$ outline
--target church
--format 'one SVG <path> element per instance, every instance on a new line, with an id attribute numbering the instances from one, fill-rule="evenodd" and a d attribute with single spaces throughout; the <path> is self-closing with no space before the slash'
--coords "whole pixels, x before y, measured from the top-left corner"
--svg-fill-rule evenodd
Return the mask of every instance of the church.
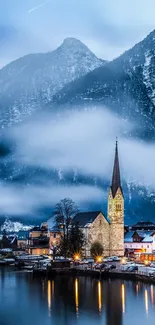
<path id="1" fill-rule="evenodd" d="M 123 193 L 121 185 L 120 170 L 119 164 L 118 149 L 118 144 L 116 140 L 115 156 L 114 161 L 112 180 L 108 195 L 107 218 L 101 211 L 85 212 L 81 212 L 75 215 L 73 219 L 74 222 L 78 223 L 86 238 L 86 242 L 83 253 L 86 257 L 90 257 L 90 250 L 91 244 L 95 241 L 99 241 L 103 245 L 104 251 L 104 256 L 124 256 L 124 200 Z"/>

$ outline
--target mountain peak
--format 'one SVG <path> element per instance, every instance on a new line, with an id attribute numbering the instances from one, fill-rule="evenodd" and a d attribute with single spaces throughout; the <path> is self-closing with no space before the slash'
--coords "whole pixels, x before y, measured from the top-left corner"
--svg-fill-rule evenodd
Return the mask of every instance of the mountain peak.
<path id="1" fill-rule="evenodd" d="M 58 92 L 68 83 L 85 75 L 89 72 L 104 64 L 104 61 L 99 59 L 79 40 L 75 38 L 69 37 L 63 40 L 63 42 L 57 49 L 52 52 L 28 55 L 21 58 L 11 63 L 0 71 L 0 104 L 3 109 L 3 115 L 1 110 L 1 115 L 5 116 L 0 121 L 1 125 L 11 125 L 15 122 L 19 122 L 27 115 L 29 116 L 38 108 L 45 105 L 51 101 L 54 95 Z M 6 106 L 9 111 L 9 120 L 6 112 Z"/>
<path id="2" fill-rule="evenodd" d="M 72 51 L 74 51 L 74 49 L 76 50 L 80 50 L 91 53 L 93 54 L 91 55 L 95 56 L 94 53 L 90 52 L 92 51 L 82 42 L 78 39 L 71 37 L 67 37 L 67 39 L 66 37 L 60 47 L 61 48 L 65 49 L 67 48 L 71 48 Z"/>
<path id="3" fill-rule="evenodd" d="M 62 44 L 63 45 L 77 45 L 81 44 L 84 45 L 80 40 L 72 37 L 68 37 L 66 38 L 65 38 Z"/>

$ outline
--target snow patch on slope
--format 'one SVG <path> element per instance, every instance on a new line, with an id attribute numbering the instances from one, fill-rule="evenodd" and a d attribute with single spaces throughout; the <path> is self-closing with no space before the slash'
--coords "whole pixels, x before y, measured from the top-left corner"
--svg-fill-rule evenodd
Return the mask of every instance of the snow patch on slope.
<path id="1" fill-rule="evenodd" d="M 143 81 L 148 91 L 149 96 L 153 104 L 155 105 L 155 90 L 153 86 L 152 77 L 151 70 L 150 72 L 151 62 L 152 56 L 149 50 L 145 53 L 145 61 L 143 69 Z M 152 113 L 151 111 L 150 113 Z"/>

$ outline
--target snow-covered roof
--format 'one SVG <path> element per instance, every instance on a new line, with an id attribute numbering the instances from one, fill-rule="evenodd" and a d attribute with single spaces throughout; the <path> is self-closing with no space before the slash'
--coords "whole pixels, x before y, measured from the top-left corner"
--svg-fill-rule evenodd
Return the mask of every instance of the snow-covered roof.
<path id="1" fill-rule="evenodd" d="M 124 237 L 124 242 L 128 243 L 129 242 L 133 242 L 133 237 L 134 231 L 130 231 L 126 233 Z"/>
<path id="2" fill-rule="evenodd" d="M 137 230 L 136 229 L 136 233 L 142 238 L 146 238 L 145 237 L 150 235 L 151 236 L 152 235 L 152 231 L 143 230 L 145 231 L 139 230 L 141 231 Z"/>
<path id="3" fill-rule="evenodd" d="M 55 225 L 55 218 L 53 216 L 49 218 L 46 223 L 47 223 L 49 229 L 52 229 Z"/>
<path id="4" fill-rule="evenodd" d="M 142 242 L 151 243 L 153 242 L 153 237 L 149 235 L 146 235 L 144 239 L 143 238 Z"/>
<path id="5" fill-rule="evenodd" d="M 124 242 L 127 243 L 133 242 L 133 237 L 134 233 L 136 233 L 142 238 L 141 242 L 147 242 L 145 243 L 149 242 L 147 243 L 151 242 L 149 243 L 153 242 L 152 231 L 130 231 L 126 233 L 124 237 Z"/>

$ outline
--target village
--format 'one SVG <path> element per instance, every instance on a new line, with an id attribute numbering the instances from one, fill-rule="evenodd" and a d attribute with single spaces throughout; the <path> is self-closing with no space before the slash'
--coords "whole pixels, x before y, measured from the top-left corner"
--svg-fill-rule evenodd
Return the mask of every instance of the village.
<path id="1" fill-rule="evenodd" d="M 55 265 L 56 269 L 65 266 L 70 267 L 70 264 L 78 266 L 91 266 L 92 269 L 108 271 L 116 269 L 120 270 L 122 265 L 127 265 L 129 271 L 134 272 L 138 270 L 137 262 L 145 267 L 145 273 L 155 276 L 155 223 L 141 221 L 131 226 L 124 225 L 124 198 L 121 183 L 117 140 L 116 142 L 114 162 L 112 180 L 108 195 L 107 216 L 103 215 L 102 211 L 79 212 L 76 207 L 75 203 L 69 198 L 62 199 L 56 206 L 52 216 L 39 226 L 34 226 L 28 231 L 21 231 L 9 234 L 4 231 L 0 234 L 0 265 L 14 265 L 29 269 L 36 269 L 44 270 Z M 146 266 L 154 268 L 146 271 Z"/>

